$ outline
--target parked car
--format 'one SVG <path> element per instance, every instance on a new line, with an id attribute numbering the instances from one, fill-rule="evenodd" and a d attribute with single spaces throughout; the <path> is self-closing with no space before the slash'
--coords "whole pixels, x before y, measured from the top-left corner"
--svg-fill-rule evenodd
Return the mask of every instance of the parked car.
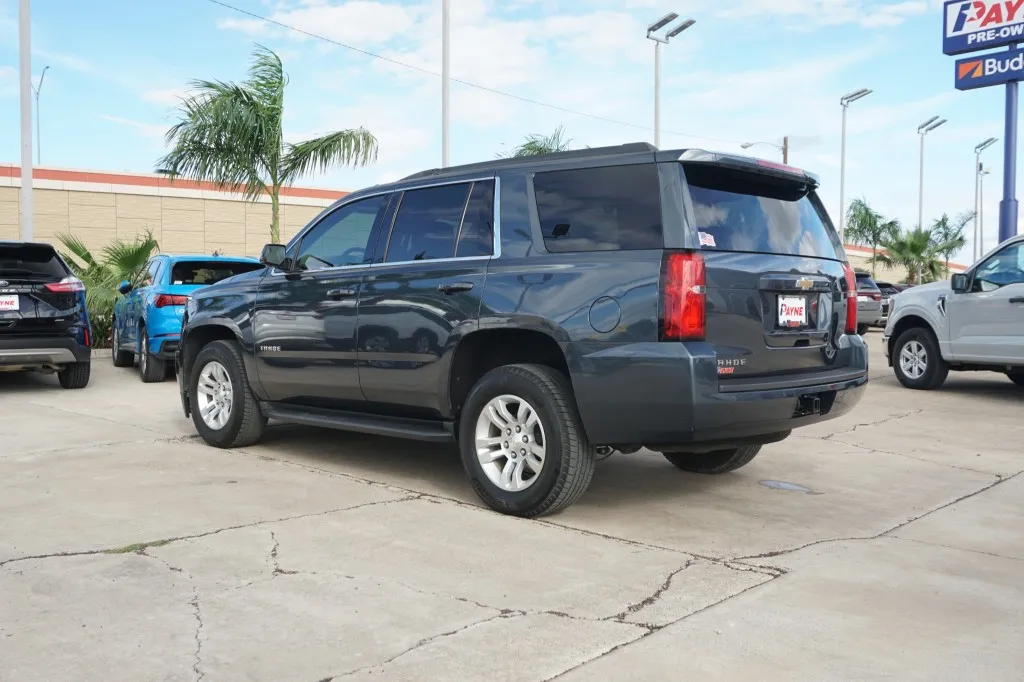
<path id="1" fill-rule="evenodd" d="M 860 335 L 866 334 L 870 327 L 878 325 L 882 317 L 882 294 L 877 285 L 868 273 L 856 273 L 858 312 L 858 323 L 857 330 Z"/>
<path id="2" fill-rule="evenodd" d="M 112 327 L 111 350 L 113 364 L 117 367 L 131 367 L 138 355 L 138 367 L 142 381 L 147 383 L 163 381 L 174 365 L 174 356 L 180 339 L 182 316 L 188 296 L 201 287 L 211 285 L 239 274 L 264 269 L 257 259 L 242 257 L 206 256 L 176 256 L 160 254 L 152 258 L 133 281 L 123 281 L 118 289 L 123 296 L 115 303 Z"/>
<path id="3" fill-rule="evenodd" d="M 881 293 L 881 317 L 879 322 L 874 325 L 884 328 L 887 321 L 891 305 L 891 299 L 900 293 L 900 285 L 896 285 L 886 282 L 874 280 Z"/>
<path id="4" fill-rule="evenodd" d="M 951 280 L 922 285 L 906 290 L 893 300 L 893 308 L 884 333 L 886 354 L 898 380 L 906 387 L 914 389 L 932 389 L 940 387 L 950 371 L 992 371 L 1004 373 L 1017 385 L 1024 386 L 1024 235 L 1003 243 L 962 274 L 954 274 Z"/>
<path id="5" fill-rule="evenodd" d="M 60 385 L 68 389 L 82 389 L 89 383 L 91 366 L 91 327 L 86 305 L 85 287 L 51 244 L 0 240 L 0 372 L 26 371 L 30 370 L 57 374 Z"/>
<path id="6" fill-rule="evenodd" d="M 685 471 L 719 475 L 748 464 L 765 444 L 785 439 L 793 429 L 847 414 L 861 398 L 867 379 L 868 347 L 856 333 L 855 277 L 820 199 L 814 175 L 776 163 L 697 150 L 665 151 L 640 144 L 489 162 L 419 173 L 398 182 L 350 194 L 317 217 L 287 245 L 269 244 L 262 253 L 268 270 L 248 273 L 197 292 L 190 299 L 178 355 L 181 403 L 205 442 L 221 448 L 249 445 L 261 439 L 267 419 L 437 442 L 457 442 L 472 486 L 488 506 L 505 513 L 532 517 L 566 508 L 587 489 L 598 456 L 650 447 Z"/>

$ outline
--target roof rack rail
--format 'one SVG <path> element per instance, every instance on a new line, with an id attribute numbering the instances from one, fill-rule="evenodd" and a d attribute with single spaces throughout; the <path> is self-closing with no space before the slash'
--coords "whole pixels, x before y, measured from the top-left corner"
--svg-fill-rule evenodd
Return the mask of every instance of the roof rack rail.
<path id="1" fill-rule="evenodd" d="M 655 153 L 659 150 L 650 143 L 638 142 L 613 146 L 595 147 L 548 154 L 523 157 L 512 157 L 445 168 L 437 168 L 423 171 L 404 177 L 401 181 L 406 181 L 432 177 L 445 174 L 481 171 L 520 165 L 528 165 L 540 163 L 548 160 L 555 161 L 579 158 L 644 153 Z"/>

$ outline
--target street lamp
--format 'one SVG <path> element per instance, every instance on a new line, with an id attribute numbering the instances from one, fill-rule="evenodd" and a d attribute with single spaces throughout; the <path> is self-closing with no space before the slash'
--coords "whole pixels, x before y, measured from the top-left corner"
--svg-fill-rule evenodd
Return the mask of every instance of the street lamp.
<path id="1" fill-rule="evenodd" d="M 979 202 L 980 200 L 980 178 L 982 174 L 982 168 L 980 157 L 982 152 L 998 140 L 994 137 L 990 137 L 975 147 L 976 161 L 974 168 L 975 192 L 974 237 L 974 261 L 977 261 L 983 253 L 982 246 L 980 240 L 980 225 L 979 218 L 981 210 Z"/>
<path id="2" fill-rule="evenodd" d="M 760 142 L 746 142 L 740 145 L 742 149 L 745 150 L 757 145 L 766 145 L 774 147 L 782 152 L 783 163 L 788 165 L 789 149 L 789 137 L 785 136 L 783 139 L 783 144 L 779 145 L 775 143 L 759 141 Z"/>
<path id="3" fill-rule="evenodd" d="M 448 167 L 450 160 L 450 59 L 450 0 L 442 0 L 442 167 Z"/>
<path id="4" fill-rule="evenodd" d="M 978 207 L 979 209 L 978 238 L 980 242 L 977 247 L 978 251 L 978 255 L 975 260 L 979 259 L 985 253 L 983 248 L 984 230 L 983 205 L 983 184 L 984 176 L 991 173 L 987 168 L 982 168 L 979 163 L 978 178 L 978 186 L 979 202 Z"/>
<path id="5" fill-rule="evenodd" d="M 660 147 L 660 73 L 661 69 L 660 62 L 661 57 L 660 53 L 661 45 L 666 44 L 672 39 L 696 23 L 694 19 L 688 18 L 669 30 L 664 37 L 654 35 L 679 18 L 678 13 L 670 12 L 657 21 L 649 25 L 647 29 L 647 38 L 655 43 L 654 126 L 654 143 L 656 147 Z"/>
<path id="6" fill-rule="evenodd" d="M 42 70 L 38 85 L 34 85 L 33 88 L 35 94 L 36 114 L 37 153 L 37 163 L 41 165 L 41 136 L 40 115 L 39 98 L 46 71 L 50 68 L 47 64 Z"/>
<path id="7" fill-rule="evenodd" d="M 845 171 L 846 149 L 847 109 L 850 104 L 872 93 L 870 89 L 863 88 L 844 95 L 840 101 L 842 108 L 841 170 L 840 181 L 840 198 L 839 231 L 841 242 L 845 243 L 844 239 L 845 221 Z"/>
<path id="8" fill-rule="evenodd" d="M 925 136 L 930 132 L 936 129 L 948 121 L 937 116 L 933 116 L 918 127 L 917 131 L 920 137 L 919 205 L 919 219 L 918 228 L 923 230 L 923 202 L 924 180 L 924 148 Z"/>

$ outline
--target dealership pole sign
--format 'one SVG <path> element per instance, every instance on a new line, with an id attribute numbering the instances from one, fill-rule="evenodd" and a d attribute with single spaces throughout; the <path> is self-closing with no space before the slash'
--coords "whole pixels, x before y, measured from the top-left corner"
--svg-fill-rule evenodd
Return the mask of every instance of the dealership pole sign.
<path id="1" fill-rule="evenodd" d="M 1017 48 L 1017 43 L 1024 42 L 1024 0 L 948 0 L 944 3 L 943 36 L 943 52 L 949 56 L 1009 46 L 1009 50 L 987 53 L 957 60 L 954 66 L 954 85 L 960 91 L 1005 84 L 1006 90 L 1004 148 L 1003 199 L 1000 203 L 999 228 L 1000 244 L 1017 233 L 1018 203 L 1016 199 L 1016 172 L 1018 105 L 1018 82 L 1024 79 L 1024 50 Z"/>

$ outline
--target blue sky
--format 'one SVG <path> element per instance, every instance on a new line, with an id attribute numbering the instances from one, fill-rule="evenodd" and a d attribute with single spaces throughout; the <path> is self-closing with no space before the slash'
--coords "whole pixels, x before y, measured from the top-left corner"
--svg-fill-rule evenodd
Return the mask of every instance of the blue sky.
<path id="1" fill-rule="evenodd" d="M 791 162 L 822 175 L 822 195 L 835 219 L 838 208 L 841 94 L 867 86 L 876 92 L 850 107 L 846 196 L 866 198 L 877 209 L 910 225 L 917 222 L 919 123 L 937 114 L 950 120 L 926 140 L 925 218 L 971 210 L 974 200 L 973 147 L 985 137 L 1002 137 L 1003 88 L 960 93 L 953 89 L 953 58 L 941 54 L 941 0 L 452 0 L 452 76 L 467 82 L 621 123 L 567 113 L 459 84 L 453 85 L 452 158 L 454 164 L 489 159 L 533 133 L 548 133 L 561 124 L 576 146 L 653 140 L 653 44 L 644 39 L 644 26 L 671 9 L 698 22 L 663 51 L 663 148 L 700 147 L 736 152 L 743 141 L 780 141 L 791 136 Z M 33 0 L 33 74 L 50 65 L 42 92 L 42 163 L 51 166 L 150 173 L 164 149 L 162 135 L 173 118 L 172 108 L 192 78 L 233 80 L 244 76 L 254 41 L 280 52 L 291 80 L 286 97 L 286 136 L 295 140 L 336 129 L 365 126 L 379 137 L 380 159 L 372 168 L 336 171 L 308 179 L 303 185 L 353 189 L 440 165 L 440 79 L 263 22 L 205 0 L 178 0 L 174 2 Z M 328 38 L 434 72 L 440 71 L 440 0 L 224 0 L 228 4 Z M 0 161 L 18 161 L 17 0 L 0 0 Z M 1001 143 L 985 152 L 993 173 L 986 178 L 986 246 L 995 245 L 1002 160 Z M 758 155 L 779 158 L 771 146 L 759 146 Z"/>

